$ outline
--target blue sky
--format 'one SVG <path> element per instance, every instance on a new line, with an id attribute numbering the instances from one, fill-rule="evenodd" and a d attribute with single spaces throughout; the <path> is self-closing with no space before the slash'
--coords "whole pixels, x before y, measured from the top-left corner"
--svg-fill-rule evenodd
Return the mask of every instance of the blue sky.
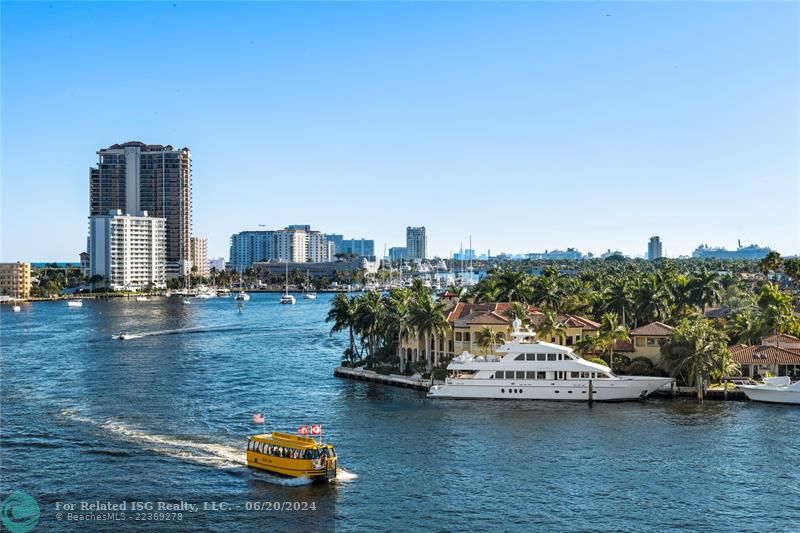
<path id="1" fill-rule="evenodd" d="M 659 234 L 670 257 L 690 253 L 699 243 L 735 247 L 737 239 L 771 246 L 786 255 L 800 253 L 799 136 L 800 9 L 794 3 L 295 3 L 2 3 L 2 260 L 75 260 L 86 244 L 89 169 L 99 148 L 130 140 L 190 147 L 193 156 L 194 234 L 209 237 L 210 256 L 227 256 L 229 235 L 242 230 L 306 223 L 321 231 L 375 239 L 377 251 L 404 244 L 406 225 L 426 225 L 430 252 L 445 256 L 471 235 L 477 251 L 525 252 L 574 246 L 585 252 L 612 248 L 643 255 L 649 235 Z"/>

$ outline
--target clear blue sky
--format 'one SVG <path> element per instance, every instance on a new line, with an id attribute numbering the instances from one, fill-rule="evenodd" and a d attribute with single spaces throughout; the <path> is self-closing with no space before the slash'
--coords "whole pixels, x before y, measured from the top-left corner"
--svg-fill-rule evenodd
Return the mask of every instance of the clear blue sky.
<path id="1" fill-rule="evenodd" d="M 227 256 L 229 234 L 243 230 L 306 223 L 321 231 L 375 239 L 378 254 L 387 246 L 404 246 L 406 225 L 427 225 L 430 252 L 444 256 L 472 234 L 476 250 L 523 252 L 574 246 L 585 252 L 615 248 L 630 254 L 644 254 L 648 237 L 659 234 L 669 255 L 689 254 L 699 243 L 735 247 L 737 239 L 771 246 L 786 255 L 800 253 L 798 4 L 790 3 L 297 3 L 18 3 L 2 3 L 2 260 L 75 260 L 86 244 L 89 170 L 99 148 L 130 140 L 190 147 L 193 156 L 194 234 L 209 237 L 210 256 Z"/>

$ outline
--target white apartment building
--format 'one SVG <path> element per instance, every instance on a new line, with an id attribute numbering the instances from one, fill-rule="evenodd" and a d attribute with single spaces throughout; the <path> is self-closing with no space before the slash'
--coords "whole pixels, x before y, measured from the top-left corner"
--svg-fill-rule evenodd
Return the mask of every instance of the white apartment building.
<path id="1" fill-rule="evenodd" d="M 208 239 L 200 237 L 191 237 L 191 258 L 193 266 L 197 266 L 197 271 L 196 275 L 205 278 L 209 277 L 208 246 Z"/>
<path id="2" fill-rule="evenodd" d="M 292 263 L 325 262 L 333 260 L 334 245 L 320 232 L 311 230 L 309 226 L 294 225 L 281 230 L 263 231 L 246 231 L 235 234 L 231 237 L 230 262 L 233 268 L 241 272 L 256 262 L 288 262 Z"/>
<path id="3" fill-rule="evenodd" d="M 148 217 L 145 210 L 136 215 L 123 215 L 121 210 L 110 210 L 108 215 L 94 215 L 90 217 L 90 274 L 103 276 L 103 282 L 110 290 L 139 290 L 151 287 L 165 288 L 165 267 L 166 261 L 165 218 Z"/>

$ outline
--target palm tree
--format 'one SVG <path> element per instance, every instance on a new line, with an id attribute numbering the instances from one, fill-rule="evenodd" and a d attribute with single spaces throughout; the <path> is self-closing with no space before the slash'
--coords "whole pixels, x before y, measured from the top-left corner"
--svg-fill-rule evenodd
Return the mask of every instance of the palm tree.
<path id="1" fill-rule="evenodd" d="M 655 276 L 650 275 L 643 278 L 633 291 L 634 309 L 634 328 L 640 323 L 649 323 L 657 320 L 662 321 L 667 321 L 670 314 L 670 300 L 671 296 L 665 285 Z"/>
<path id="2" fill-rule="evenodd" d="M 430 293 L 425 293 L 418 296 L 412 300 L 410 308 L 410 323 L 418 335 L 423 336 L 425 344 L 425 353 L 427 364 L 427 369 L 430 374 L 434 363 L 435 341 L 433 352 L 431 349 L 431 335 L 435 339 L 446 334 L 450 327 L 444 314 L 447 307 L 447 303 L 440 301 L 434 301 Z"/>
<path id="3" fill-rule="evenodd" d="M 490 352 L 494 352 L 495 346 L 501 343 L 501 335 L 499 331 L 493 330 L 490 326 L 485 326 L 476 333 L 476 340 L 483 353 L 486 354 Z"/>
<path id="4" fill-rule="evenodd" d="M 354 331 L 356 315 L 358 304 L 356 300 L 349 298 L 345 293 L 338 293 L 331 302 L 331 306 L 324 321 L 333 323 L 330 334 L 341 332 L 347 329 L 349 333 L 349 348 L 346 353 L 351 361 L 355 361 L 355 336 Z"/>
<path id="5" fill-rule="evenodd" d="M 731 360 L 730 353 L 727 347 L 727 340 L 724 334 L 712 327 L 709 321 L 702 317 L 696 317 L 689 319 L 684 319 L 674 328 L 670 337 L 661 347 L 661 365 L 668 370 L 673 377 L 681 376 L 687 383 L 696 387 L 698 402 L 702 403 L 704 383 L 714 374 L 727 375 L 736 371 L 737 364 Z"/>
<path id="6" fill-rule="evenodd" d="M 530 299 L 530 278 L 526 273 L 519 271 L 504 271 L 499 273 L 496 284 L 498 295 L 497 294 L 498 301 L 513 302 L 528 302 Z"/>
<path id="7" fill-rule="evenodd" d="M 558 320 L 558 316 L 554 310 L 546 309 L 541 320 L 535 329 L 537 335 L 540 339 L 555 338 L 557 343 L 561 343 L 563 338 L 566 333 L 566 328 L 564 324 Z"/>
<path id="8" fill-rule="evenodd" d="M 493 302 L 497 302 L 500 298 L 501 292 L 497 282 L 497 278 L 491 274 L 483 278 L 478 283 L 473 289 L 476 303 Z"/>
<path id="9" fill-rule="evenodd" d="M 630 286 L 626 278 L 621 277 L 617 277 L 612 279 L 611 283 L 606 289 L 604 296 L 605 302 L 605 311 L 610 312 L 622 317 L 622 325 L 627 325 L 626 311 L 631 309 L 633 305 L 633 299 L 631 293 Z"/>
<path id="10" fill-rule="evenodd" d="M 721 299 L 722 289 L 719 276 L 716 272 L 711 272 L 704 265 L 689 281 L 690 294 L 693 303 L 701 308 L 704 315 L 707 306 L 717 304 Z"/>
<path id="11" fill-rule="evenodd" d="M 380 293 L 376 291 L 371 291 L 356 299 L 357 303 L 354 325 L 356 331 L 365 343 L 367 348 L 368 364 L 372 364 L 378 346 L 378 342 L 381 333 L 385 330 L 383 321 L 385 309 L 383 305 Z"/>
<path id="12" fill-rule="evenodd" d="M 783 260 L 777 251 L 770 251 L 767 255 L 759 261 L 759 267 L 764 276 L 768 277 L 769 272 L 777 273 L 783 266 Z"/>
<path id="13" fill-rule="evenodd" d="M 523 327 L 529 327 L 531 324 L 531 320 L 528 307 L 527 305 L 520 302 L 513 302 L 509 308 L 503 313 L 512 320 L 519 319 Z"/>
<path id="14" fill-rule="evenodd" d="M 745 308 L 736 313 L 729 325 L 730 338 L 738 344 L 755 344 L 759 342 L 762 332 L 761 328 L 762 324 L 753 310 L 749 308 Z"/>
<path id="15" fill-rule="evenodd" d="M 411 294 L 409 290 L 405 288 L 396 288 L 391 290 L 386 301 L 387 311 L 386 323 L 388 328 L 397 336 L 397 354 L 401 373 L 405 371 L 405 360 L 402 346 L 403 340 L 407 339 L 413 332 L 410 313 Z"/>
<path id="16" fill-rule="evenodd" d="M 576 349 L 582 357 L 587 355 L 596 353 L 598 349 L 602 347 L 602 339 L 597 335 L 583 335 L 581 339 L 576 344 Z"/>
<path id="17" fill-rule="evenodd" d="M 532 300 L 535 304 L 558 313 L 561 306 L 563 295 L 562 291 L 558 283 L 558 277 L 554 275 L 538 276 L 533 283 L 532 296 Z"/>
<path id="18" fill-rule="evenodd" d="M 629 340 L 629 329 L 623 324 L 619 323 L 618 316 L 613 313 L 603 313 L 601 318 L 600 335 L 601 342 L 609 352 L 609 368 L 613 369 L 613 355 L 614 347 L 618 341 L 625 340 Z"/>

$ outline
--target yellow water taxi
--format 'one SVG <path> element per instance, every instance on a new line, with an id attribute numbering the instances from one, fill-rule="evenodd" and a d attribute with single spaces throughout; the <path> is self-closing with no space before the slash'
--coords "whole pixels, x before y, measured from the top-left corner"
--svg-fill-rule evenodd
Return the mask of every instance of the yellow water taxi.
<path id="1" fill-rule="evenodd" d="M 267 434 L 261 434 L 248 437 L 247 464 L 251 467 L 290 477 L 307 477 L 313 480 L 329 480 L 335 478 L 337 473 L 337 458 L 332 445 L 318 442 L 313 438 L 278 432 Z"/>

